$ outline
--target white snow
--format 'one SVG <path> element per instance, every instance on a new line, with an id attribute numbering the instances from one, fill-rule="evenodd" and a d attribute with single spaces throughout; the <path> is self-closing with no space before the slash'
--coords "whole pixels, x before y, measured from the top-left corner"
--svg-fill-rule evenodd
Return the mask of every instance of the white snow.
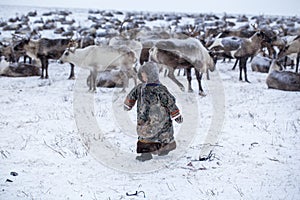
<path id="1" fill-rule="evenodd" d="M 267 89 L 265 81 L 267 75 L 251 71 L 248 63 L 248 74 L 251 84 L 238 81 L 238 71 L 231 71 L 233 63 L 218 62 L 216 71 L 210 74 L 211 80 L 203 80 L 206 97 L 197 96 L 198 86 L 193 76 L 194 93 L 181 92 L 178 87 L 162 74 L 160 79 L 176 97 L 184 118 L 182 126 L 174 123 L 176 140 L 178 145 L 177 149 L 169 155 L 162 157 L 154 156 L 153 160 L 142 163 L 135 160 L 135 147 L 136 143 L 135 124 L 136 110 L 125 112 L 122 106 L 126 93 L 120 93 L 121 88 L 115 89 L 98 88 L 97 94 L 88 93 L 86 78 L 90 72 L 75 67 L 76 80 L 67 80 L 70 68 L 68 64 L 61 65 L 51 61 L 49 68 L 49 80 L 43 80 L 38 77 L 16 78 L 0 77 L 0 137 L 0 199 L 10 200 L 21 199 L 147 199 L 155 200 L 160 199 L 189 199 L 193 200 L 206 199 L 300 199 L 300 158 L 299 154 L 300 136 L 300 93 Z M 212 149 L 212 158 L 206 161 L 195 161 L 207 153 Z M 4 13 L 12 15 L 17 11 L 5 9 Z M 180 76 L 179 80 L 187 86 L 186 77 Z M 142 190 L 137 196 L 127 196 L 126 193 L 134 193 Z M 11 176 L 10 172 L 17 172 L 19 176 Z M 132 80 L 128 91 L 134 86 Z"/>

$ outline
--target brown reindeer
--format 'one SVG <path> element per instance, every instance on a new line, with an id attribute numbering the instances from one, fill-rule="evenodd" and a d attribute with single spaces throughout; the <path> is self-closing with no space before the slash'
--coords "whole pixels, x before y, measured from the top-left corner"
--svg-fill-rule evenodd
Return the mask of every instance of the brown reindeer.
<path id="1" fill-rule="evenodd" d="M 228 37 L 216 39 L 213 44 L 208 48 L 211 49 L 217 49 L 217 54 L 231 58 L 235 58 L 239 60 L 239 64 L 240 74 L 239 79 L 242 80 L 242 73 L 244 70 L 245 81 L 249 83 L 249 81 L 247 77 L 247 69 L 246 67 L 247 61 L 249 57 L 253 57 L 261 50 L 263 41 L 268 41 L 267 37 L 263 31 L 257 31 L 254 35 L 249 38 Z"/>
<path id="2" fill-rule="evenodd" d="M 286 46 L 279 52 L 278 57 L 279 58 L 281 58 L 289 55 L 293 53 L 296 53 L 297 54 L 296 63 L 296 71 L 294 72 L 298 73 L 299 62 L 300 58 L 300 35 L 296 37 L 295 38 L 295 39 Z"/>
<path id="3" fill-rule="evenodd" d="M 25 39 L 21 40 L 14 48 L 15 51 L 25 50 L 27 55 L 34 59 L 38 60 L 41 62 L 42 70 L 41 78 L 45 78 L 47 79 L 49 77 L 48 72 L 49 59 L 53 59 L 58 60 L 66 49 L 69 48 L 72 43 L 72 39 L 52 39 L 42 38 L 38 40 Z M 71 69 L 69 79 L 73 79 L 75 78 L 74 71 L 74 66 L 75 65 L 71 64 Z"/>

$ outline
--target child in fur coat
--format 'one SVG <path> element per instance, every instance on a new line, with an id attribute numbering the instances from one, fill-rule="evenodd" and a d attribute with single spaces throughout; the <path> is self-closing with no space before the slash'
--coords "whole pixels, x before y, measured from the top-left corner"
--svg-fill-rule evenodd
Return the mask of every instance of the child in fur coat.
<path id="1" fill-rule="evenodd" d="M 158 154 L 159 156 L 166 155 L 177 147 L 174 138 L 174 133 L 172 121 L 173 119 L 178 123 L 182 123 L 183 119 L 177 106 L 176 105 L 176 99 L 159 80 L 159 68 L 157 64 L 153 62 L 147 62 L 139 69 L 138 76 L 142 82 L 133 88 L 127 96 L 124 103 L 124 110 L 131 110 L 137 101 L 137 132 L 138 136 L 137 149 L 137 153 L 141 153 L 141 155 L 136 157 L 137 160 L 144 161 L 152 159 L 152 154 Z"/>

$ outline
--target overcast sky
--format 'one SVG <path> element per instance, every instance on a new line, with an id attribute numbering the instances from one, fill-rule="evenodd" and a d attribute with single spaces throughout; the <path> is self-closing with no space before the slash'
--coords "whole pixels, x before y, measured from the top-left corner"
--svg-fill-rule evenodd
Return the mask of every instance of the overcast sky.
<path id="1" fill-rule="evenodd" d="M 63 7 L 68 8 L 72 7 L 98 9 L 105 9 L 127 11 L 170 11 L 179 12 L 202 13 L 223 13 L 225 12 L 229 14 L 252 14 L 277 15 L 296 16 L 300 16 L 300 0 L 228 0 L 178 0 L 104 0 L 0 0 L 0 5 L 23 5 L 47 7 Z"/>

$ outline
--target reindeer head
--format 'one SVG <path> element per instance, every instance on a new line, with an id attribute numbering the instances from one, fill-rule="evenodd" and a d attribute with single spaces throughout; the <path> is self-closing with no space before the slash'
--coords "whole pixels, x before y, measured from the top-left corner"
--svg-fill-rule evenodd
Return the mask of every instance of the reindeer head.
<path id="1" fill-rule="evenodd" d="M 211 58 L 213 59 L 215 65 L 217 63 L 218 57 L 218 53 L 213 51 L 210 51 L 208 52 Z"/>
<path id="2" fill-rule="evenodd" d="M 74 40 L 70 39 L 70 40 L 66 49 L 62 55 L 58 60 L 59 63 L 62 64 L 66 62 L 68 62 L 68 58 L 70 54 L 74 54 L 76 49 L 78 46 L 78 42 Z"/>
<path id="3" fill-rule="evenodd" d="M 208 68 L 211 72 L 215 71 L 216 67 L 216 65 L 218 58 L 218 54 L 216 52 L 212 51 L 208 51 L 209 57 L 210 55 L 211 60 L 209 63 L 207 60 Z"/>
<path id="4" fill-rule="evenodd" d="M 189 24 L 184 26 L 182 31 L 184 32 L 182 33 L 189 37 L 198 37 L 200 34 L 200 28 L 198 26 Z"/>
<path id="5" fill-rule="evenodd" d="M 67 48 L 62 55 L 58 60 L 59 65 L 60 64 L 67 63 L 69 59 L 70 54 L 73 54 L 75 51 L 76 50 L 72 51 L 71 49 Z"/>
<path id="6" fill-rule="evenodd" d="M 278 56 L 278 60 L 279 59 L 283 57 L 286 56 L 287 53 L 286 52 L 288 51 L 289 47 L 289 45 L 287 45 L 283 47 L 279 52 L 277 58 Z"/>
<path id="7" fill-rule="evenodd" d="M 76 49 L 79 45 L 78 42 L 72 39 L 70 39 L 69 43 L 66 50 L 71 52 L 74 53 Z"/>
<path id="8" fill-rule="evenodd" d="M 261 38 L 263 42 L 271 43 L 277 39 L 277 35 L 276 32 L 268 28 L 259 28 L 253 24 L 250 25 L 254 28 L 255 32 L 256 30 L 256 35 L 260 38 Z"/>
<path id="9" fill-rule="evenodd" d="M 30 38 L 23 38 L 20 40 L 15 40 L 14 43 L 13 50 L 16 51 L 23 51 L 26 44 L 27 45 L 28 45 L 30 41 Z"/>

